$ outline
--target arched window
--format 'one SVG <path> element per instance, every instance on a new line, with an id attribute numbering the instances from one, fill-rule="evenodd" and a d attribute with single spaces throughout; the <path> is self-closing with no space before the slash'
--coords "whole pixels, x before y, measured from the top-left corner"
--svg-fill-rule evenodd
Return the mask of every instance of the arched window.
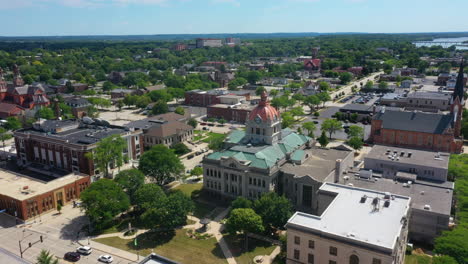
<path id="1" fill-rule="evenodd" d="M 358 256 L 355 255 L 351 255 L 349 260 L 349 264 L 359 264 L 359 260 Z"/>

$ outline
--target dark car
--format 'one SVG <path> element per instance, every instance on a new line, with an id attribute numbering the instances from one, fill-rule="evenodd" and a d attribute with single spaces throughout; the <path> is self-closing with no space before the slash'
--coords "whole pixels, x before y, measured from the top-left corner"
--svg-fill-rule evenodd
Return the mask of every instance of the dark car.
<path id="1" fill-rule="evenodd" d="M 80 256 L 81 257 L 79 253 L 75 252 L 68 252 L 64 255 L 64 259 L 69 261 L 73 261 L 74 262 L 80 260 Z"/>

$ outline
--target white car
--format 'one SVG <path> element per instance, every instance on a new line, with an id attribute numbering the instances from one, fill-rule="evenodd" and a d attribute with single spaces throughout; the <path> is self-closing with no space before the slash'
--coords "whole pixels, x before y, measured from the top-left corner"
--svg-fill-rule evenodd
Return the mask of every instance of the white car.
<path id="1" fill-rule="evenodd" d="M 81 246 L 79 247 L 78 247 L 76 251 L 81 254 L 87 255 L 91 254 L 92 250 L 92 248 L 88 246 Z"/>
<path id="2" fill-rule="evenodd" d="M 113 259 L 112 256 L 108 255 L 101 255 L 98 259 L 98 261 L 105 263 L 112 263 Z"/>

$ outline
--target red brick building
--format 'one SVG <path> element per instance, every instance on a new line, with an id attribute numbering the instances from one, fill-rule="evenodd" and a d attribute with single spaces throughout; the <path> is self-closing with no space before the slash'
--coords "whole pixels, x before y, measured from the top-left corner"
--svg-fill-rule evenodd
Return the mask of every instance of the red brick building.
<path id="1" fill-rule="evenodd" d="M 4 102 L 0 103 L 0 118 L 6 119 L 7 118 L 13 116 L 19 116 L 24 114 L 24 111 L 25 109 L 17 105 L 8 103 L 2 103 Z"/>
<path id="2" fill-rule="evenodd" d="M 92 151 L 96 148 L 99 141 L 112 135 L 119 135 L 125 140 L 126 144 L 123 154 L 128 157 L 128 163 L 138 159 L 143 152 L 143 138 L 141 130 L 109 125 L 106 121 L 87 118 L 82 121 L 70 120 L 48 120 L 41 123 L 36 123 L 32 128 L 17 130 L 14 134 L 17 153 L 17 162 L 20 167 L 28 167 L 33 166 L 45 168 L 52 168 L 76 173 L 80 173 L 92 176 L 101 174 L 91 158 L 90 160 L 86 154 Z M 115 168 L 111 165 L 110 170 Z"/>
<path id="3" fill-rule="evenodd" d="M 173 50 L 177 51 L 181 51 L 189 49 L 188 48 L 188 46 L 187 45 L 182 43 L 177 43 L 179 44 L 175 44 L 173 47 Z"/>
<path id="4" fill-rule="evenodd" d="M 228 121 L 232 121 L 240 123 L 245 123 L 249 115 L 253 108 L 249 106 L 245 105 L 234 105 L 218 104 L 214 104 L 216 105 L 211 105 L 207 107 L 207 117 L 210 118 L 223 119 Z"/>
<path id="5" fill-rule="evenodd" d="M 451 99 L 450 114 L 431 113 L 398 111 L 385 111 L 385 107 L 373 117 L 372 123 L 370 140 L 374 143 L 378 144 L 429 150 L 454 153 L 461 153 L 463 150 L 463 139 L 461 136 L 461 129 L 462 113 L 464 106 L 464 102 L 463 95 L 464 91 L 463 78 L 463 64 L 457 79 L 457 84 Z"/>
<path id="6" fill-rule="evenodd" d="M 81 192 L 89 186 L 90 182 L 90 177 L 86 175 L 73 174 L 69 174 L 46 181 L 43 179 L 36 179 L 31 175 L 24 175 L 2 170 L 0 170 L 0 176 L 2 180 L 0 187 L 0 210 L 6 210 L 6 213 L 17 217 L 22 220 L 26 221 L 37 217 L 43 213 L 50 211 L 56 210 L 58 204 L 65 205 L 79 198 Z M 35 175 L 40 176 L 38 172 L 34 172 Z"/>
<path id="7" fill-rule="evenodd" d="M 13 80 L 10 84 L 6 82 L 3 77 L 3 71 L 4 70 L 0 69 L 0 102 L 14 104 L 26 109 L 32 109 L 36 106 L 46 106 L 50 105 L 50 102 L 46 95 L 45 88 L 41 84 L 31 85 L 25 85 L 20 73 L 17 65 L 14 65 L 13 72 Z"/>
<path id="8" fill-rule="evenodd" d="M 304 70 L 309 71 L 319 71 L 321 68 L 321 60 L 319 59 L 309 59 L 304 61 Z"/>
<path id="9" fill-rule="evenodd" d="M 229 92 L 225 90 L 213 89 L 215 90 L 202 91 L 204 90 L 193 90 L 185 92 L 185 100 L 184 104 L 188 105 L 205 107 L 209 105 L 218 104 L 222 103 L 219 96 L 231 94 L 234 95 L 244 96 L 248 102 L 250 99 L 250 92 L 241 92 L 237 93 Z"/>

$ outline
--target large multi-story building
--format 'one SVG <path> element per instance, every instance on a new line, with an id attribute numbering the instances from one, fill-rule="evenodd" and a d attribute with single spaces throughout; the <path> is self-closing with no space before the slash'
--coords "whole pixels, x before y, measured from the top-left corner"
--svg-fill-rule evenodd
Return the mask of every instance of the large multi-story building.
<path id="1" fill-rule="evenodd" d="M 450 93 L 445 92 L 411 92 L 403 95 L 392 93 L 386 94 L 382 97 L 380 101 L 380 105 L 383 105 L 395 107 L 403 107 L 407 110 L 412 110 L 431 111 L 435 112 L 440 111 L 450 111 L 450 104 L 452 96 Z"/>
<path id="2" fill-rule="evenodd" d="M 162 144 L 169 147 L 175 144 L 193 140 L 193 132 L 194 128 L 186 123 L 188 117 L 174 113 L 167 113 L 165 114 L 159 115 L 141 120 L 134 121 L 127 124 L 126 127 L 137 129 L 143 131 L 143 144 L 145 149 L 148 149 L 157 144 Z"/>
<path id="3" fill-rule="evenodd" d="M 15 142 L 17 153 L 17 162 L 19 166 L 24 167 L 36 166 L 46 169 L 58 169 L 76 173 L 80 173 L 92 176 L 101 174 L 92 159 L 88 158 L 86 154 L 92 152 L 97 146 L 100 140 L 113 135 L 120 135 L 126 142 L 126 146 L 123 154 L 128 158 L 128 162 L 138 159 L 143 152 L 142 145 L 142 130 L 110 125 L 107 121 L 88 118 L 87 117 L 80 121 L 74 120 L 54 120 L 40 121 L 34 124 L 32 128 L 21 129 L 14 132 Z M 115 168 L 111 165 L 111 169 Z"/>
<path id="4" fill-rule="evenodd" d="M 199 38 L 197 39 L 196 40 L 196 48 L 212 47 L 222 47 L 223 45 L 223 41 L 222 39 L 206 38 Z"/>
<path id="5" fill-rule="evenodd" d="M 218 104 L 222 103 L 221 100 L 221 96 L 228 95 L 236 95 L 235 92 L 218 89 L 215 89 L 206 91 L 200 90 L 193 90 L 185 92 L 185 100 L 184 104 L 188 105 L 205 107 L 209 105 Z M 245 97 L 245 100 L 250 100 L 250 92 L 238 92 L 237 95 Z"/>
<path id="6" fill-rule="evenodd" d="M 374 145 L 372 149 L 364 160 L 365 164 L 364 165 L 366 170 L 371 170 L 374 172 L 380 172 L 383 178 L 393 179 L 397 180 L 398 179 L 412 181 L 419 179 L 439 182 L 443 182 L 447 181 L 449 157 L 450 157 L 448 153 L 444 153 L 421 150 L 413 149 L 409 149 L 379 145 Z"/>
<path id="7" fill-rule="evenodd" d="M 300 212 L 296 212 L 288 221 L 286 225 L 287 233 L 287 258 L 286 263 L 290 264 L 317 263 L 327 263 L 331 264 L 344 263 L 357 264 L 361 263 L 378 264 L 404 264 L 410 205 L 411 198 L 389 193 L 375 191 L 337 184 L 326 183 L 318 190 L 317 209 L 317 214 L 313 215 Z"/>
<path id="8" fill-rule="evenodd" d="M 340 184 L 373 190 L 381 192 L 386 192 L 411 197 L 411 206 L 409 222 L 409 240 L 427 243 L 433 243 L 434 239 L 444 231 L 449 229 L 451 214 L 453 194 L 454 194 L 454 182 L 435 182 L 416 179 L 410 180 L 404 178 L 396 179 L 392 179 L 382 178 L 382 171 L 370 172 L 362 171 L 356 175 L 352 174 L 339 179 Z"/>
<path id="9" fill-rule="evenodd" d="M 228 121 L 232 121 L 240 123 L 245 123 L 253 107 L 251 105 L 243 104 L 216 104 L 214 105 L 209 105 L 207 108 L 207 117 L 212 118 L 223 119 Z"/>
<path id="10" fill-rule="evenodd" d="M 230 134 L 226 142 L 227 149 L 210 154 L 203 159 L 204 181 L 204 189 L 210 193 L 228 198 L 234 198 L 240 196 L 252 199 L 260 197 L 264 193 L 277 190 L 280 183 L 281 167 L 290 160 L 296 151 L 309 147 L 312 139 L 306 136 L 298 134 L 288 129 L 282 130 L 279 112 L 269 104 L 266 93 L 262 93 L 260 104 L 252 110 L 247 119 L 245 131 L 237 130 Z"/>
<path id="11" fill-rule="evenodd" d="M 79 174 L 72 174 L 56 170 L 46 172 L 38 170 L 35 168 L 29 168 L 26 175 L 4 170 L 0 170 L 0 210 L 5 210 L 5 212 L 22 220 L 27 221 L 40 216 L 42 213 L 55 210 L 58 204 L 63 205 L 67 204 L 79 198 L 81 192 L 90 185 L 90 176 Z"/>

